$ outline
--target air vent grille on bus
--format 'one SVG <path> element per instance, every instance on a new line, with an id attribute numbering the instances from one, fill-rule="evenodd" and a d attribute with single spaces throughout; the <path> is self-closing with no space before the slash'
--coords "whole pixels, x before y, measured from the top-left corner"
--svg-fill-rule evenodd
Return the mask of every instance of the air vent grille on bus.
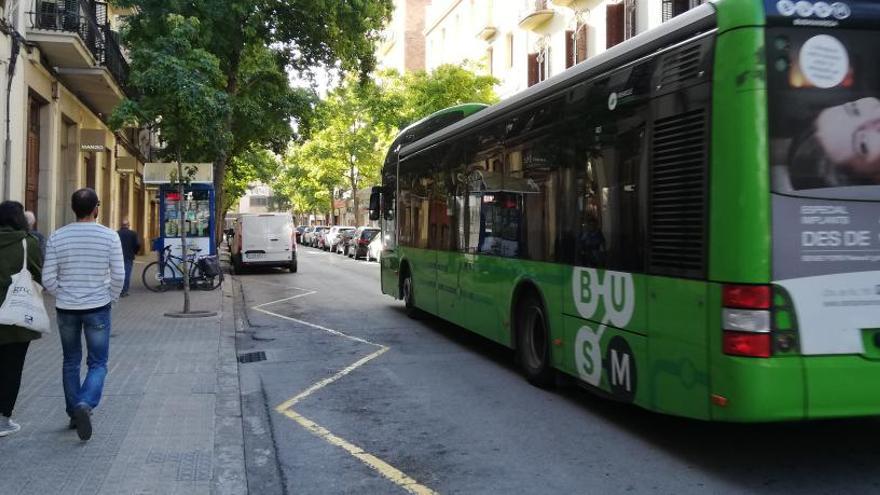
<path id="1" fill-rule="evenodd" d="M 705 222 L 706 198 L 707 126 L 705 110 L 696 110 L 655 121 L 652 145 L 651 189 L 650 193 L 649 264 L 652 273 L 696 277 L 703 275 L 705 264 Z"/>
<path id="2" fill-rule="evenodd" d="M 668 54 L 663 57 L 662 64 L 662 71 L 659 83 L 662 86 L 685 81 L 698 76 L 701 69 L 701 45 L 695 44 Z"/>

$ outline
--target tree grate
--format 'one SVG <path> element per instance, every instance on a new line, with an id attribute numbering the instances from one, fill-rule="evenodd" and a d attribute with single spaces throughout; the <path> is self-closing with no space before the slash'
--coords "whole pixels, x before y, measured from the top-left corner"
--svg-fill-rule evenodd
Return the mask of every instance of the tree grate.
<path id="1" fill-rule="evenodd" d="M 248 363 L 264 361 L 267 359 L 265 352 L 261 351 L 251 352 L 238 355 L 238 359 L 239 363 Z"/>

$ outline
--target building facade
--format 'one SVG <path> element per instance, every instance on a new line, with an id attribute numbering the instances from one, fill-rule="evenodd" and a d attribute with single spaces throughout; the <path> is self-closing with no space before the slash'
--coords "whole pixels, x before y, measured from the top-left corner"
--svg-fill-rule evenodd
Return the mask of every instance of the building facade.
<path id="1" fill-rule="evenodd" d="M 378 45 L 376 52 L 379 69 L 394 69 L 401 73 L 409 71 L 425 70 L 425 39 L 424 32 L 426 11 L 432 0 L 394 0 L 394 11 L 391 20 L 382 33 L 382 39 Z"/>
<path id="2" fill-rule="evenodd" d="M 270 186 L 262 183 L 255 183 L 250 184 L 244 195 L 238 200 L 238 205 L 236 209 L 236 213 L 265 213 L 273 211 L 271 202 L 274 195 Z"/>
<path id="3" fill-rule="evenodd" d="M 119 40 L 118 30 L 124 14 L 107 3 L 93 0 L 6 0 L 3 11 L 5 37 L 0 42 L 0 51 L 5 62 L 1 82 L 9 103 L 0 113 L 10 124 L 4 127 L 3 172 L 0 176 L 2 198 L 20 201 L 37 216 L 39 231 L 49 233 L 75 219 L 69 205 L 72 192 L 81 187 L 95 188 L 101 200 L 99 222 L 115 230 L 126 217 L 146 242 L 155 232 L 155 194 L 144 187 L 142 174 L 145 155 L 155 143 L 149 133 L 133 128 L 114 133 L 106 124 L 115 107 L 127 94 L 128 65 Z"/>
<path id="4" fill-rule="evenodd" d="M 442 64 L 460 64 L 467 63 L 499 79 L 498 94 L 503 99 L 552 76 L 637 34 L 657 26 L 666 20 L 700 4 L 706 0 L 434 0 L 427 9 L 425 25 L 426 69 L 431 70 Z"/>

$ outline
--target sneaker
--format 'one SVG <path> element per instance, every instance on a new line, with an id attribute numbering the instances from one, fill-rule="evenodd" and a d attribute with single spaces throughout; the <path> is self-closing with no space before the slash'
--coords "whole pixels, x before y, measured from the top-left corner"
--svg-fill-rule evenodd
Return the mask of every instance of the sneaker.
<path id="1" fill-rule="evenodd" d="M 87 405 L 81 404 L 74 409 L 72 421 L 74 421 L 77 433 L 80 440 L 85 441 L 90 439 L 92 435 L 92 427 L 90 418 L 91 410 Z"/>
<path id="2" fill-rule="evenodd" d="M 0 438 L 17 432 L 21 429 L 20 425 L 12 421 L 10 418 L 0 415 Z"/>

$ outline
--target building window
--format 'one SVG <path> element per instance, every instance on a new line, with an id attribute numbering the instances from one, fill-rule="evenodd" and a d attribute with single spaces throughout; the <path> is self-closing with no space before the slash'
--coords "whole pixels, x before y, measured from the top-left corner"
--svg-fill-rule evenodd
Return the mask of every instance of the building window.
<path id="1" fill-rule="evenodd" d="M 250 196 L 249 202 L 251 207 L 267 207 L 269 203 L 269 196 Z"/>
<path id="2" fill-rule="evenodd" d="M 566 40 L 565 48 L 566 50 L 566 69 L 587 59 L 587 46 L 588 26 L 584 23 L 578 23 L 575 30 L 569 30 L 565 32 Z"/>
<path id="3" fill-rule="evenodd" d="M 662 7 L 662 20 L 665 22 L 681 14 L 706 2 L 706 0 L 663 0 Z"/>
<path id="4" fill-rule="evenodd" d="M 606 49 L 610 48 L 636 35 L 636 5 L 634 0 L 623 0 L 616 3 L 606 5 Z"/>
<path id="5" fill-rule="evenodd" d="M 489 75 L 494 75 L 494 59 L 493 48 L 489 46 L 486 53 L 487 67 L 487 71 Z"/>
<path id="6" fill-rule="evenodd" d="M 625 6 L 621 3 L 615 3 L 606 5 L 606 50 L 624 41 L 625 37 Z"/>
<path id="7" fill-rule="evenodd" d="M 506 35 L 507 58 L 506 63 L 506 68 L 511 69 L 514 64 L 514 34 L 510 33 Z"/>

